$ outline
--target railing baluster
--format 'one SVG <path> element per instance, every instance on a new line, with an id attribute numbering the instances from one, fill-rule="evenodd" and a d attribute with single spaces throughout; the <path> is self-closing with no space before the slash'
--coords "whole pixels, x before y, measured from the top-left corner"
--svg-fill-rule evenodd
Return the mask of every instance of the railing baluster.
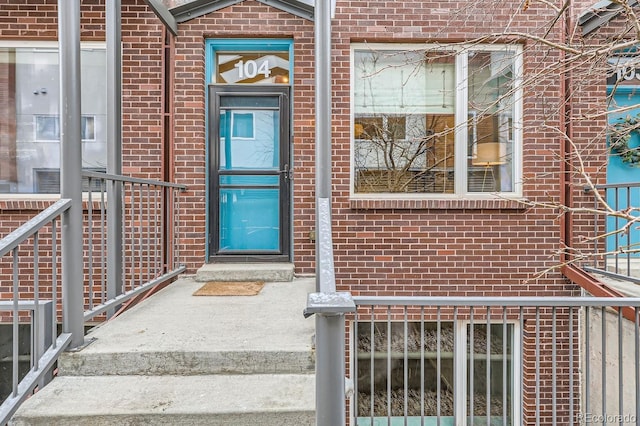
<path id="1" fill-rule="evenodd" d="M 143 201 L 143 184 L 140 184 L 138 194 L 139 196 L 138 211 L 137 215 L 139 223 L 138 231 L 138 272 L 139 280 L 138 284 L 141 285 L 144 281 L 143 274 L 144 264 L 143 249 L 144 251 L 143 234 L 144 230 Z"/>
<path id="2" fill-rule="evenodd" d="M 370 417 L 371 425 L 374 425 L 374 420 L 375 412 L 374 414 L 375 398 L 375 385 L 374 381 L 375 373 L 374 367 L 375 341 L 375 318 L 374 314 L 375 308 L 373 305 L 371 308 L 370 333 Z"/>
<path id="3" fill-rule="evenodd" d="M 536 306 L 536 316 L 535 314 L 536 322 L 535 334 L 536 336 L 536 346 L 535 350 L 536 356 L 535 380 L 536 384 L 535 397 L 536 405 L 536 420 L 535 422 L 537 426 L 541 425 L 540 424 L 540 405 L 541 407 L 540 399 L 541 401 L 540 392 L 540 362 L 541 364 L 540 355 L 540 308 Z"/>
<path id="4" fill-rule="evenodd" d="M 589 325 L 590 323 L 590 310 L 588 306 L 585 309 L 585 353 L 590 355 L 590 334 L 591 334 Z M 590 404 L 590 386 L 585 386 L 585 409 L 584 413 L 591 413 Z M 590 356 L 585 356 L 585 379 L 586 383 L 590 383 Z"/>
<path id="5" fill-rule="evenodd" d="M 18 362 L 19 354 L 19 312 L 18 308 L 19 294 L 18 255 L 18 249 L 17 247 L 12 250 L 13 264 L 13 274 L 12 278 L 13 292 L 13 308 L 12 329 L 13 333 L 12 348 L 12 394 L 15 398 L 18 393 L 18 376 L 19 366 Z"/>
<path id="6" fill-rule="evenodd" d="M 39 282 L 40 278 L 39 273 L 39 232 L 36 232 L 33 237 L 33 251 L 34 295 L 34 301 L 35 309 L 33 309 L 31 331 L 32 336 L 31 343 L 31 365 L 35 371 L 39 371 L 39 361 L 41 356 L 39 343 L 41 336 L 41 332 L 39 318 L 40 314 L 39 309 Z"/>
<path id="7" fill-rule="evenodd" d="M 425 375 L 425 365 L 424 361 L 425 355 L 425 340 L 424 335 L 425 331 L 424 324 L 424 306 L 422 306 L 420 310 L 420 332 L 421 336 L 420 341 L 420 421 L 421 426 L 425 426 L 425 407 L 424 403 L 425 393 L 424 379 Z M 438 390 L 439 388 L 440 377 L 438 374 Z M 437 420 L 439 424 L 439 410 Z M 439 390 L 438 392 L 438 398 L 439 396 Z M 439 345 L 438 348 L 439 351 Z"/>
<path id="8" fill-rule="evenodd" d="M 486 322 L 486 385 L 485 383 L 486 389 L 486 420 L 487 426 L 490 426 L 491 414 L 491 402 L 490 404 L 491 396 L 490 390 L 491 388 L 491 378 L 490 374 L 491 362 L 491 308 L 487 305 Z"/>
<path id="9" fill-rule="evenodd" d="M 485 381 L 486 390 L 485 388 L 485 397 L 487 400 L 485 407 L 487 426 L 491 426 L 491 307 L 487 305 L 487 339 L 486 343 L 487 347 L 486 374 Z"/>
<path id="10" fill-rule="evenodd" d="M 352 397 L 353 405 L 353 412 L 355 417 L 359 417 L 359 394 L 358 379 L 359 375 L 358 371 L 359 365 L 358 367 L 359 361 L 358 360 L 360 352 L 359 347 L 359 327 L 360 323 L 359 318 L 359 313 L 357 309 L 354 314 L 354 321 L 353 330 L 354 334 L 353 343 L 353 348 L 351 352 L 353 359 L 353 371 L 351 371 L 351 378 L 353 382 L 354 390 L 353 399 Z"/>
<path id="11" fill-rule="evenodd" d="M 625 252 L 626 262 L 626 274 L 631 276 L 631 254 L 630 250 L 632 249 L 631 244 L 631 237 L 632 231 L 630 228 L 626 233 L 625 238 L 626 236 L 626 248 Z M 625 188 L 626 196 L 626 208 L 630 208 L 632 206 L 631 201 L 631 190 L 630 186 Z M 629 221 L 626 221 L 625 225 L 627 225 Z"/>
<path id="12" fill-rule="evenodd" d="M 387 305 L 387 331 L 386 335 L 387 341 L 387 357 L 386 355 L 387 363 L 386 387 L 387 389 L 387 414 L 388 426 L 391 426 L 392 409 L 391 402 L 391 337 L 392 330 L 391 325 L 391 305 Z"/>
<path id="13" fill-rule="evenodd" d="M 150 245 L 151 245 L 153 229 L 152 231 L 153 222 L 152 224 L 151 197 L 150 192 L 151 188 L 150 185 L 146 185 L 147 217 L 147 231 L 146 246 L 148 249 L 146 250 L 147 256 L 146 255 L 147 261 L 146 269 L 147 271 L 147 281 L 150 281 L 152 277 L 152 265 Z"/>
<path id="14" fill-rule="evenodd" d="M 88 245 L 87 249 L 88 253 L 88 276 L 87 280 L 88 290 L 88 305 L 89 309 L 93 309 L 94 303 L 94 285 L 93 278 L 94 280 L 93 259 L 94 258 L 93 251 L 93 214 L 92 183 L 92 178 L 89 176 L 88 181 L 89 190 L 88 188 L 87 211 L 87 223 Z M 101 257 L 104 256 L 104 252 L 101 252 Z M 104 303 L 103 299 L 102 303 Z"/>
<path id="15" fill-rule="evenodd" d="M 502 375 L 503 379 L 502 384 L 503 388 L 502 397 L 502 408 L 503 426 L 507 426 L 507 413 L 508 409 L 507 396 L 507 376 L 508 372 L 507 367 L 507 343 L 508 339 L 507 314 L 507 308 L 503 305 L 502 326 L 503 353 L 502 366 Z M 515 359 L 513 359 L 511 364 L 515 364 Z M 513 355 L 512 358 L 516 358 Z"/>
<path id="16" fill-rule="evenodd" d="M 469 400 L 469 407 L 470 424 L 474 425 L 474 402 L 475 397 L 474 386 L 474 353 L 475 349 L 474 340 L 474 310 L 473 305 L 470 309 L 470 322 L 469 326 L 470 328 L 469 351 L 470 355 L 469 366 L 470 364 L 469 371 Z"/>
<path id="17" fill-rule="evenodd" d="M 437 384 L 436 382 L 437 390 L 437 426 L 440 426 L 441 422 L 441 308 L 439 305 L 437 308 L 437 321 L 436 354 Z M 424 371 L 421 376 L 421 382 L 424 382 Z M 421 398 L 424 399 L 424 395 L 421 394 Z M 421 327 L 424 328 L 424 325 Z M 424 307 L 423 310 L 424 313 Z"/>
<path id="18" fill-rule="evenodd" d="M 556 396 L 557 392 L 557 335 L 556 324 L 557 314 L 556 307 L 553 307 L 552 310 L 552 424 L 555 426 L 557 423 L 557 400 Z"/>
<path id="19" fill-rule="evenodd" d="M 524 364 L 524 334 L 525 330 L 524 311 L 523 305 L 519 307 L 520 329 L 520 365 L 523 366 Z M 519 388 L 520 397 L 519 399 L 522 403 L 524 400 L 524 377 L 520 381 L 520 390 Z M 524 410 L 520 409 L 520 424 L 524 424 Z M 523 371 L 523 369 L 520 370 Z"/>
<path id="20" fill-rule="evenodd" d="M 51 282 L 52 290 L 52 312 L 51 325 L 52 347 L 57 349 L 57 308 L 58 304 L 57 289 L 58 284 L 57 251 L 58 247 L 57 240 L 58 236 L 57 227 L 58 220 L 53 218 L 51 227 L 52 229 L 52 284 Z"/>
<path id="21" fill-rule="evenodd" d="M 606 378 L 607 364 L 606 366 L 607 358 L 607 349 L 606 338 L 607 334 L 606 321 L 606 312 L 604 307 L 600 307 L 601 315 L 601 354 L 602 352 L 601 361 L 601 371 L 602 393 L 602 414 L 604 419 L 608 418 L 607 417 L 607 389 Z"/>
<path id="22" fill-rule="evenodd" d="M 573 307 L 569 307 L 569 332 L 568 336 L 569 352 L 569 422 L 574 423 L 574 373 L 574 326 L 573 311 Z"/>
<path id="23" fill-rule="evenodd" d="M 404 343 L 403 347 L 404 351 L 403 362 L 404 360 L 403 372 L 403 376 L 404 404 L 404 425 L 407 426 L 408 416 L 408 317 L 407 306 L 404 306 Z"/>
<path id="24" fill-rule="evenodd" d="M 620 306 L 617 311 L 618 335 L 618 393 L 619 405 L 620 425 L 624 424 L 623 423 L 624 410 L 623 375 L 623 323 L 622 309 Z"/>
<path id="25" fill-rule="evenodd" d="M 154 201 L 153 205 L 155 230 L 154 231 L 154 239 L 153 243 L 154 249 L 154 267 L 155 275 L 160 275 L 161 271 L 159 266 L 158 247 L 159 243 L 158 238 L 160 234 L 162 229 L 162 225 L 159 217 L 158 212 L 161 206 L 158 201 L 159 188 L 157 186 L 154 190 Z"/>
<path id="26" fill-rule="evenodd" d="M 101 179 L 100 184 L 100 249 L 101 253 L 100 268 L 101 272 L 100 287 L 101 297 L 102 303 L 105 303 L 108 298 L 108 294 L 106 274 L 107 247 L 106 241 L 107 237 L 105 232 L 106 222 L 106 213 L 107 215 L 106 206 L 105 193 L 106 181 Z M 88 260 L 92 264 L 92 258 Z M 108 249 L 114 249 L 113 247 Z M 89 193 L 91 196 L 91 191 Z"/>

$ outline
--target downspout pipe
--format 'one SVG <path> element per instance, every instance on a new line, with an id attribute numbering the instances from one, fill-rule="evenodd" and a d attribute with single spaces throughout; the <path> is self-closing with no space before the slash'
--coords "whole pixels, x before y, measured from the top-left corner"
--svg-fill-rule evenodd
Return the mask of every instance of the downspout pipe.
<path id="1" fill-rule="evenodd" d="M 83 242 L 81 116 L 80 9 L 80 0 L 58 0 L 59 69 L 60 73 L 60 130 L 61 152 L 61 198 L 71 200 L 71 206 L 62 216 L 61 244 L 63 319 L 62 329 L 64 333 L 72 333 L 70 348 L 76 348 L 84 344 L 84 308 L 83 289 L 84 285 L 83 266 Z"/>
<path id="2" fill-rule="evenodd" d="M 560 52 L 563 69 L 562 77 L 560 81 L 560 92 L 561 110 L 560 125 L 564 136 L 561 140 L 560 200 L 560 204 L 570 208 L 573 206 L 572 185 L 572 149 L 570 141 L 573 137 L 571 121 L 571 72 L 566 63 L 567 54 L 563 49 Z M 567 212 L 561 217 L 560 224 L 560 241 L 566 247 L 572 247 L 573 242 L 572 235 L 573 218 L 571 213 Z M 564 10 L 565 18 L 559 20 L 562 24 L 561 36 L 563 46 L 569 42 L 569 32 L 571 28 L 571 16 L 572 10 L 571 3 Z M 564 264 L 570 260 L 570 254 L 563 250 L 561 256 L 560 262 Z"/>

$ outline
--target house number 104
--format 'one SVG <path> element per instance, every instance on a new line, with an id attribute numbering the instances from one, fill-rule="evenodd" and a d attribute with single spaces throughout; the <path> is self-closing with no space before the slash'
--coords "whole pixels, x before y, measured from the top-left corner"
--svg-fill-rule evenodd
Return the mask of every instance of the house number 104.
<path id="1" fill-rule="evenodd" d="M 259 65 L 256 60 L 249 60 L 245 61 L 241 60 L 233 66 L 238 69 L 239 77 L 240 79 L 249 78 L 253 78 L 260 74 L 264 75 L 265 79 L 269 77 L 271 72 L 270 71 L 268 61 L 266 60 L 262 61 Z"/>

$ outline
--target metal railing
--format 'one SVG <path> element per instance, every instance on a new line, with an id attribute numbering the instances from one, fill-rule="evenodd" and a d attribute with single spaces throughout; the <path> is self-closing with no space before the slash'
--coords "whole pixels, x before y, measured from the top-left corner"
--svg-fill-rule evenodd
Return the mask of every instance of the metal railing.
<path id="1" fill-rule="evenodd" d="M 354 382 L 354 393 L 350 400 L 352 425 L 501 425 L 636 424 L 640 416 L 640 298 L 548 297 L 375 297 L 353 296 L 357 309 L 350 332 L 350 369 Z"/>
<path id="2" fill-rule="evenodd" d="M 186 189 L 184 185 L 91 172 L 83 172 L 83 176 L 89 178 L 89 186 L 100 190 L 88 193 L 87 204 L 86 235 L 89 242 L 87 249 L 87 281 L 85 295 L 87 302 L 84 316 L 87 321 L 102 313 L 110 314 L 124 302 L 143 292 L 176 276 L 186 269 L 178 263 L 180 246 L 171 244 L 180 224 L 179 193 Z M 123 207 L 116 222 L 119 226 L 114 230 L 109 229 L 107 189 L 110 184 L 115 186 L 110 193 L 120 198 L 116 204 Z M 110 277 L 106 260 L 111 259 L 121 265 Z"/>
<path id="3" fill-rule="evenodd" d="M 90 192 L 86 193 L 82 205 L 83 221 L 68 225 L 83 234 L 83 259 L 66 260 L 63 254 L 66 229 L 62 226 L 64 214 L 71 209 L 72 200 L 61 199 L 0 240 L 0 324 L 11 324 L 11 350 L 0 354 L 0 361 L 10 363 L 11 383 L 9 393 L 0 407 L 0 425 L 5 424 L 25 399 L 50 379 L 58 357 L 78 337 L 73 334 L 74 328 L 84 330 L 90 320 L 97 321 L 105 319 L 114 314 L 133 298 L 167 282 L 186 269 L 179 262 L 180 255 L 176 239 L 180 232 L 179 195 L 187 187 L 169 183 L 99 173 L 85 172 L 82 176 L 89 179 Z M 65 269 L 79 261 L 83 263 L 82 283 L 65 278 Z M 66 314 L 74 300 L 81 304 L 80 324 L 70 324 L 75 316 Z M 62 297 L 82 285 L 81 298 Z"/>
<path id="4" fill-rule="evenodd" d="M 583 266 L 585 270 L 634 282 L 640 283 L 640 183 L 621 183 L 613 184 L 597 185 L 598 196 L 594 196 L 594 229 L 592 237 L 592 253 L 589 257 L 592 264 Z M 628 213 L 633 219 L 629 220 L 616 214 L 616 212 Z M 606 208 L 601 201 L 606 203 L 611 210 L 608 214 L 604 214 Z M 592 192 L 590 188 L 585 188 L 586 193 Z"/>

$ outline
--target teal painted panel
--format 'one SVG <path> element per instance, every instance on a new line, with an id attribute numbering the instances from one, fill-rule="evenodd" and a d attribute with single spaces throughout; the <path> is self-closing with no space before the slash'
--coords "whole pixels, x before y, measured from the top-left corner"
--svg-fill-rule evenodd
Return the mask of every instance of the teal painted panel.
<path id="1" fill-rule="evenodd" d="M 279 189 L 220 189 L 219 209 L 220 221 L 220 227 L 219 231 L 221 251 L 276 251 L 280 250 L 279 209 Z"/>
<path id="2" fill-rule="evenodd" d="M 612 153 L 609 157 L 607 168 L 607 183 L 619 183 L 640 182 L 640 167 L 624 163 L 620 157 Z M 629 192 L 623 191 L 608 190 L 606 199 L 608 204 L 617 210 L 632 206 L 640 206 L 640 189 L 632 188 Z M 640 231 L 633 226 L 630 232 L 607 237 L 606 248 L 608 252 L 624 247 L 629 247 L 634 250 L 640 247 Z M 640 103 L 640 94 L 635 94 L 636 91 L 618 90 L 613 98 L 613 108 L 635 106 Z M 640 113 L 640 108 L 634 108 L 620 113 L 613 113 L 609 115 L 609 123 L 614 124 L 628 115 L 634 116 Z M 610 217 L 607 220 L 607 232 L 611 232 L 624 226 L 627 221 Z M 634 132 L 629 143 L 630 147 L 640 147 L 640 136 L 638 132 Z M 632 256 L 640 256 L 640 254 L 632 254 Z"/>
<path id="3" fill-rule="evenodd" d="M 272 186 L 277 187 L 279 184 L 280 177 L 272 175 L 223 175 L 219 176 L 220 186 Z"/>

